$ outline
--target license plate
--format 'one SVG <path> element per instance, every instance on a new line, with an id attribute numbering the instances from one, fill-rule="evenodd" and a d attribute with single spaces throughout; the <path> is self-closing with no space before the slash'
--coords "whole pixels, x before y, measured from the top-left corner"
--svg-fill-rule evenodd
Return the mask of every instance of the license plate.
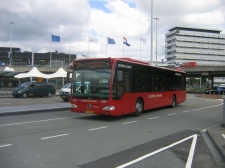
<path id="1" fill-rule="evenodd" d="M 94 111 L 85 111 L 85 113 L 90 114 L 94 114 Z"/>

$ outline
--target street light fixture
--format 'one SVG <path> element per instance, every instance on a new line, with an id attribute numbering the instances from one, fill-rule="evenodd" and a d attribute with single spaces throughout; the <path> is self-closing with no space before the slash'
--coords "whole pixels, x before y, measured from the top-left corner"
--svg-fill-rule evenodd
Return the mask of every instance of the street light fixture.
<path id="1" fill-rule="evenodd" d="M 157 21 L 160 19 L 158 18 L 152 18 L 156 20 L 156 53 L 155 51 L 156 55 L 156 67 L 157 65 Z"/>
<path id="2" fill-rule="evenodd" d="M 9 22 L 11 27 L 11 40 L 10 53 L 10 66 L 12 63 L 12 26 L 14 23 L 13 22 Z"/>

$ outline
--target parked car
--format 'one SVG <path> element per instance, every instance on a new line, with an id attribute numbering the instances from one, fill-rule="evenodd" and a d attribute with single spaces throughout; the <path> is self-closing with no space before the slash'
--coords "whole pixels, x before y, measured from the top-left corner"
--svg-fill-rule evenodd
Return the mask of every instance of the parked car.
<path id="1" fill-rule="evenodd" d="M 53 94 L 56 94 L 56 90 L 55 86 L 51 83 L 47 82 L 25 82 L 27 83 L 23 83 L 20 87 L 15 88 L 12 93 L 12 96 L 16 97 L 14 98 L 23 97 L 23 98 L 30 97 L 36 97 L 40 96 L 41 97 L 45 96 L 52 97 Z"/>
<path id="2" fill-rule="evenodd" d="M 225 87 L 222 87 L 216 86 L 210 89 L 205 90 L 205 94 L 225 94 Z"/>
<path id="3" fill-rule="evenodd" d="M 60 97 L 65 101 L 69 101 L 70 99 L 71 87 L 71 83 L 67 83 L 65 86 L 60 89 Z"/>

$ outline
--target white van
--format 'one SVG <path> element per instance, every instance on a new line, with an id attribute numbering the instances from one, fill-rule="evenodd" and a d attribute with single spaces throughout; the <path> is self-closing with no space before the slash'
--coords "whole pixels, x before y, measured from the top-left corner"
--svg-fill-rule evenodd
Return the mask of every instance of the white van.
<path id="1" fill-rule="evenodd" d="M 64 87 L 60 89 L 60 97 L 65 101 L 69 101 L 70 99 L 71 87 L 71 83 L 67 83 Z"/>

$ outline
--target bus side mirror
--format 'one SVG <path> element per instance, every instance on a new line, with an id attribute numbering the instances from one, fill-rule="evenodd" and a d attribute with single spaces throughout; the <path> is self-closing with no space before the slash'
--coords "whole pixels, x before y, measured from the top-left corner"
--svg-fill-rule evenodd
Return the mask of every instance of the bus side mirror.
<path id="1" fill-rule="evenodd" d="M 123 71 L 117 71 L 117 81 L 123 81 Z"/>

